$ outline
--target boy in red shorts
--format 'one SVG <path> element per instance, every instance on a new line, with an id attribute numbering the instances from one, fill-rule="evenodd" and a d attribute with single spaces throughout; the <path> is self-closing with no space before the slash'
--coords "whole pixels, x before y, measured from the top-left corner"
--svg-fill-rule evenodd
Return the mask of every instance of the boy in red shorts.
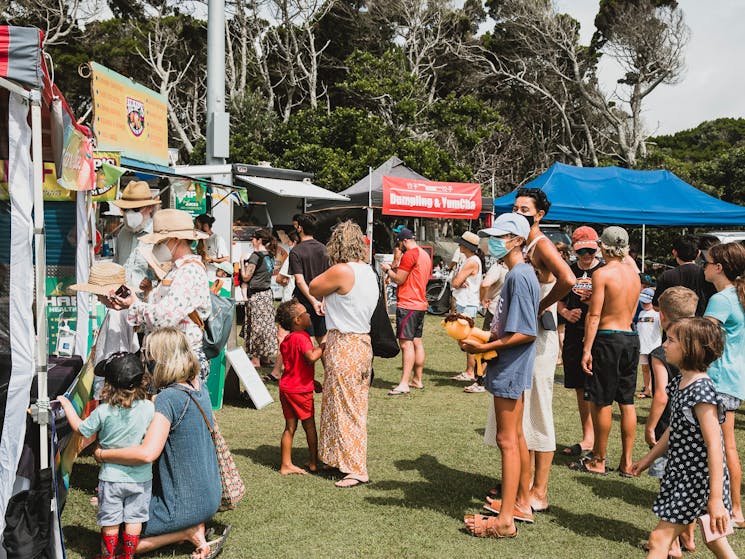
<path id="1" fill-rule="evenodd" d="M 323 347 L 314 347 L 307 330 L 311 323 L 310 316 L 303 305 L 294 298 L 289 301 L 280 304 L 276 312 L 276 320 L 282 328 L 290 332 L 280 344 L 280 351 L 284 365 L 284 369 L 279 382 L 280 401 L 285 419 L 285 428 L 281 438 L 281 464 L 280 471 L 281 475 L 298 474 L 307 474 L 306 470 L 292 464 L 292 443 L 299 419 L 307 436 L 310 458 L 307 468 L 312 472 L 317 471 L 318 455 L 317 435 L 314 416 L 314 363 L 321 358 Z"/>

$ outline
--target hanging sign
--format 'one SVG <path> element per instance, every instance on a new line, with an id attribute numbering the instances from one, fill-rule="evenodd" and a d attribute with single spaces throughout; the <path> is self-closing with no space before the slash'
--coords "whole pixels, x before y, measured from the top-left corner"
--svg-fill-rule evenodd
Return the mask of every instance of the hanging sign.
<path id="1" fill-rule="evenodd" d="M 94 113 L 93 126 L 98 149 L 105 151 L 121 151 L 124 156 L 143 161 L 166 166 L 169 164 L 168 148 L 167 101 L 166 97 L 94 62 L 90 62 L 91 72 L 91 84 Z"/>
<path id="2" fill-rule="evenodd" d="M 440 182 L 384 176 L 382 184 L 383 188 L 383 214 L 419 217 L 467 219 L 477 219 L 481 211 L 481 186 L 477 183 L 466 183 Z"/>
<path id="3" fill-rule="evenodd" d="M 175 201 L 175 208 L 189 212 L 194 217 L 206 213 L 206 187 L 204 183 L 187 179 L 176 178 L 170 180 L 171 186 Z"/>
<path id="4" fill-rule="evenodd" d="M 118 172 L 118 168 L 120 164 L 120 152 L 115 152 L 95 151 L 93 155 L 93 162 L 96 175 L 96 185 L 92 192 L 93 200 L 97 202 L 105 201 L 107 202 L 116 200 L 117 195 L 119 175 L 123 174 Z"/>

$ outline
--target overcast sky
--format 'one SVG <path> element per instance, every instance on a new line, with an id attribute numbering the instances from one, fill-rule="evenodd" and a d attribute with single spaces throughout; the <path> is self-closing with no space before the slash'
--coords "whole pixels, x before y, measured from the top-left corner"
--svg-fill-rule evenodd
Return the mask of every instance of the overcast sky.
<path id="1" fill-rule="evenodd" d="M 660 86 L 646 98 L 644 115 L 647 126 L 654 135 L 665 134 L 695 127 L 703 121 L 723 117 L 745 117 L 745 69 L 742 64 L 745 59 L 745 2 L 741 0 L 677 0 L 692 34 L 686 52 L 686 71 L 680 83 L 674 86 Z M 558 9 L 571 15 L 581 23 L 582 44 L 588 44 L 594 30 L 594 17 L 598 8 L 598 0 L 554 0 Z M 618 75 L 613 69 L 601 67 L 601 81 L 611 90 L 613 81 Z"/>

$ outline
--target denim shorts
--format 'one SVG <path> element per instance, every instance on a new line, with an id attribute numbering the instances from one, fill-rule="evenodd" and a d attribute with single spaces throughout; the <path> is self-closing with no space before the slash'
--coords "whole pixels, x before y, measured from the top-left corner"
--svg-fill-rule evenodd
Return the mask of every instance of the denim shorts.
<path id="1" fill-rule="evenodd" d="M 455 306 L 456 313 L 461 314 L 470 318 L 475 318 L 478 312 L 478 306 L 463 306 L 456 303 Z"/>
<path id="2" fill-rule="evenodd" d="M 149 509 L 152 486 L 152 480 L 145 482 L 112 482 L 99 480 L 98 491 L 98 503 L 97 525 L 102 526 L 117 526 L 122 523 L 146 523 L 149 519 Z"/>
<path id="3" fill-rule="evenodd" d="M 724 407 L 724 412 L 733 412 L 737 410 L 742 405 L 742 400 L 735 397 L 726 393 L 718 392 L 717 395 L 718 398 Z"/>

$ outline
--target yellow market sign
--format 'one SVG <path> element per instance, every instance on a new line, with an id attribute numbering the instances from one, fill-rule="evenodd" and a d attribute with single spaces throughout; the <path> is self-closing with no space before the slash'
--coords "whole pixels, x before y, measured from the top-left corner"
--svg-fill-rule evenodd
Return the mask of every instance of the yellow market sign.
<path id="1" fill-rule="evenodd" d="M 94 114 L 93 127 L 98 151 L 118 151 L 128 158 L 168 166 L 168 146 L 167 101 L 166 97 L 94 62 L 90 62 L 91 74 L 91 84 Z"/>
<path id="2" fill-rule="evenodd" d="M 55 162 L 44 162 L 43 179 L 43 199 L 46 201 L 74 201 L 76 197 L 76 192 L 71 190 L 64 189 L 57 181 Z M 0 200 L 9 200 L 9 195 L 7 177 L 8 165 L 8 161 L 4 160 L 0 162 Z"/>

